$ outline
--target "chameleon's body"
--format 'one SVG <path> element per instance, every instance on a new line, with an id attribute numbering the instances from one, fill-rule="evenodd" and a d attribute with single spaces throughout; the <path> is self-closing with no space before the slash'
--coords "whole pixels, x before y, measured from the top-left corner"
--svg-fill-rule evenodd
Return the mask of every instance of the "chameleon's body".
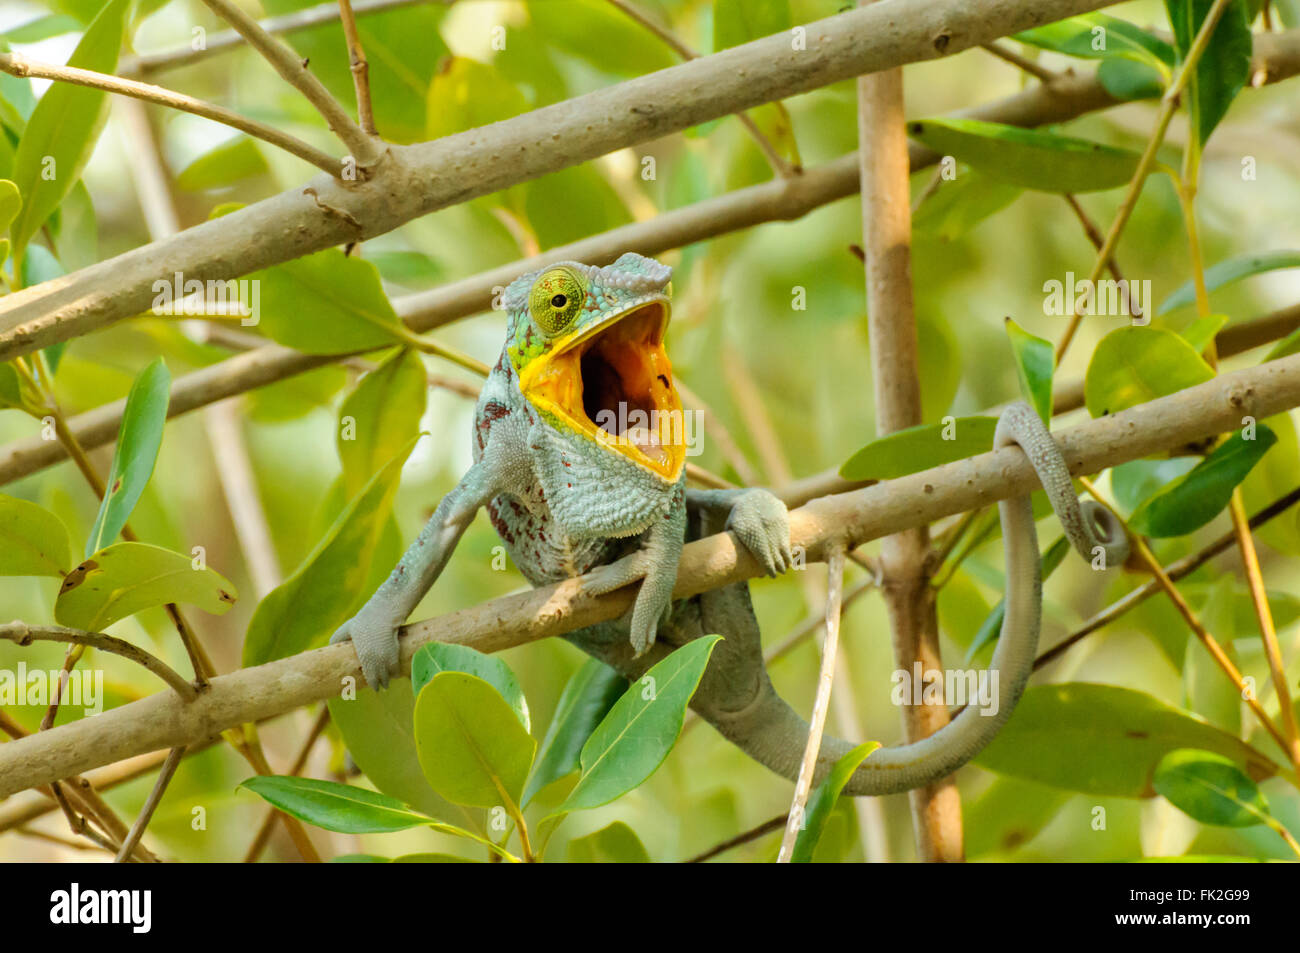
<path id="1" fill-rule="evenodd" d="M 485 506 L 514 563 L 534 586 L 583 575 L 585 588 L 599 594 L 641 581 L 630 616 L 572 632 L 567 639 L 634 679 L 672 648 L 707 634 L 722 634 L 691 705 L 729 739 L 776 772 L 794 778 L 808 727 L 774 692 L 763 663 L 759 629 L 744 582 L 671 603 L 683 542 L 728 529 L 771 576 L 792 565 L 786 506 L 765 490 L 694 491 L 685 486 L 685 449 L 680 407 L 663 341 L 669 311 L 667 266 L 630 253 L 606 268 L 567 262 L 519 278 L 506 289 L 503 302 L 509 314 L 506 342 L 477 402 L 473 439 L 474 464 L 438 509 L 382 587 L 333 638 L 353 640 L 368 683 L 381 688 L 398 669 L 397 631 L 436 578 L 476 510 Z M 874 794 L 905 790 L 949 773 L 975 753 L 1009 715 L 1025 683 L 1037 638 L 1040 604 L 1037 544 L 1027 498 L 1001 503 L 1008 554 L 1007 617 L 993 666 L 1005 667 L 998 718 L 984 718 L 970 708 L 943 732 L 915 744 L 875 753 L 850 780 L 845 793 Z M 1090 545 L 1059 451 L 1037 418 L 1022 405 L 1005 415 L 998 443 L 1019 442 L 1029 455 L 1076 545 Z M 848 748 L 843 741 L 827 738 L 822 747 L 823 770 Z M 635 412 L 670 423 L 666 430 L 640 423 Z"/>

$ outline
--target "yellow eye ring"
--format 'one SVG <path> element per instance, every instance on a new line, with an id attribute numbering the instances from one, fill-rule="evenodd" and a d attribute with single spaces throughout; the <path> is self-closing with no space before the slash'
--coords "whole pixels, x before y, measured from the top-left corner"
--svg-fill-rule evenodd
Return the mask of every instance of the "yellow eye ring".
<path id="1" fill-rule="evenodd" d="M 575 270 L 567 266 L 558 266 L 543 273 L 535 282 L 530 292 L 529 309 L 534 322 L 547 334 L 557 334 L 570 327 L 582 309 L 586 296 L 586 279 Z"/>

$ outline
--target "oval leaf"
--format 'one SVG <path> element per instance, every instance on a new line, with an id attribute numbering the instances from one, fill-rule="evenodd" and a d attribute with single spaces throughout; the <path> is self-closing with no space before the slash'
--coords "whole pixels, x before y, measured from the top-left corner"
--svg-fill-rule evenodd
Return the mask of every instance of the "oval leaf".
<path id="1" fill-rule="evenodd" d="M 378 271 L 370 261 L 343 255 L 338 249 L 328 249 L 275 266 L 250 276 L 260 282 L 260 330 L 277 342 L 308 354 L 334 354 L 373 349 L 401 342 L 403 327 L 383 290 Z"/>
<path id="2" fill-rule="evenodd" d="M 840 469 L 840 475 L 847 479 L 860 481 L 892 479 L 989 451 L 992 446 L 998 418 L 987 416 L 958 417 L 947 423 L 922 425 L 902 430 L 873 441 L 856 452 Z"/>
<path id="3" fill-rule="evenodd" d="M 1133 514 L 1129 522 L 1134 531 L 1151 537 L 1162 538 L 1184 535 L 1208 523 L 1227 506 L 1234 488 L 1244 480 L 1251 470 L 1277 441 L 1276 435 L 1264 425 L 1256 424 L 1253 439 L 1246 439 L 1240 431 L 1236 432 L 1185 475 L 1174 480 L 1146 500 Z"/>
<path id="4" fill-rule="evenodd" d="M 978 757 L 975 763 L 998 773 L 1089 794 L 1128 797 L 1149 797 L 1156 793 L 1151 780 L 1162 757 L 1173 750 L 1190 747 L 1214 751 L 1245 765 L 1252 778 L 1264 778 L 1276 774 L 1277 767 L 1236 737 L 1142 692 L 1110 685 L 1083 683 L 1067 683 L 1028 687 L 1010 721 Z"/>
<path id="5" fill-rule="evenodd" d="M 520 796 L 537 746 L 500 693 L 485 680 L 462 672 L 446 671 L 436 674 L 417 696 L 415 710 L 415 738 L 421 768 L 433 789 L 453 803 L 477 807 L 505 806 L 509 814 L 517 814 Z"/>
<path id="6" fill-rule="evenodd" d="M 55 605 L 55 618 L 62 625 L 98 632 L 115 622 L 145 609 L 174 603 L 191 604 L 213 614 L 224 614 L 237 599 L 235 590 L 228 580 L 210 568 L 195 568 L 190 557 L 156 546 L 135 542 L 121 542 L 98 551 L 68 573 L 60 590 Z"/>
<path id="7" fill-rule="evenodd" d="M 1084 393 L 1086 406 L 1093 418 L 1114 413 L 1210 380 L 1215 373 L 1197 351 L 1178 335 L 1166 329 L 1130 326 L 1116 329 L 1101 339 L 1093 353 L 1086 372 Z"/>
<path id="8" fill-rule="evenodd" d="M 929 119 L 908 123 L 908 134 L 942 155 L 951 155 L 990 177 L 1024 188 L 1052 192 L 1084 192 L 1114 188 L 1126 184 L 1136 171 L 1140 156 L 1135 153 L 1080 139 L 979 120 L 959 119 Z"/>
<path id="9" fill-rule="evenodd" d="M 588 659 L 568 681 L 557 705 L 555 713 L 543 741 L 530 778 L 524 792 L 523 801 L 525 805 L 547 785 L 579 769 L 581 751 L 593 731 L 627 688 L 627 681 L 615 670 L 595 659 Z"/>
<path id="10" fill-rule="evenodd" d="M 1187 104 L 1200 145 L 1204 145 L 1211 133 L 1226 113 L 1232 101 L 1244 86 L 1250 71 L 1252 39 L 1245 2 L 1233 2 L 1227 4 L 1212 32 L 1187 86 Z M 1180 60 L 1185 58 L 1213 4 L 1213 0 L 1165 0 Z"/>
<path id="11" fill-rule="evenodd" d="M 1265 823 L 1270 817 L 1267 801 L 1257 785 L 1230 759 L 1207 751 L 1180 749 L 1169 753 L 1161 760 L 1154 777 L 1155 790 L 1187 815 L 1202 823 L 1218 826 L 1243 827 Z"/>
<path id="12" fill-rule="evenodd" d="M 530 718 L 526 699 L 514 673 L 501 658 L 477 651 L 470 646 L 433 642 L 420 647 L 413 658 L 411 680 L 413 691 L 417 697 L 424 687 L 435 675 L 445 671 L 456 671 L 476 676 L 494 687 L 514 711 L 525 731 L 530 731 Z"/>
<path id="13" fill-rule="evenodd" d="M 1101 13 L 1090 13 L 1065 19 L 1013 35 L 1013 39 L 1037 47 L 1080 58 L 1102 59 L 1120 57 L 1153 64 L 1172 65 L 1176 56 L 1170 45 L 1128 21 Z"/>
<path id="14" fill-rule="evenodd" d="M 34 575 L 63 577 L 71 564 L 70 543 L 66 528 L 54 514 L 31 502 L 0 494 L 0 576 L 19 576 Z"/>
<path id="15" fill-rule="evenodd" d="M 149 364 L 135 380 L 127 397 L 105 493 L 86 545 L 85 554 L 87 558 L 117 538 L 153 474 L 163 435 L 170 395 L 171 378 L 163 359 L 159 357 Z"/>
<path id="16" fill-rule="evenodd" d="M 584 746 L 580 757 L 582 772 L 577 784 L 557 813 L 596 807 L 609 802 L 640 785 L 661 765 L 681 732 L 686 708 L 702 676 L 714 647 L 722 636 L 708 635 L 694 640 L 678 649 L 653 667 L 624 693 L 597 727 Z"/>
<path id="17" fill-rule="evenodd" d="M 353 834 L 384 833 L 405 830 L 428 823 L 430 819 L 412 811 L 400 801 L 384 794 L 349 785 L 324 780 L 287 776 L 255 776 L 242 782 L 240 786 L 254 792 L 275 807 L 294 817 L 330 831 Z"/>

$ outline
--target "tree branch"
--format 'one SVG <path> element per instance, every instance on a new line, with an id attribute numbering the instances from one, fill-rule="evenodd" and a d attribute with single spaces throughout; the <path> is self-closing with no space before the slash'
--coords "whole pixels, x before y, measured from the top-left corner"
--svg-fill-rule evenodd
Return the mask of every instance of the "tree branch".
<path id="1" fill-rule="evenodd" d="M 722 116 L 864 73 L 948 55 L 1003 34 L 1103 6 L 1098 0 L 983 0 L 893 0 L 807 24 L 805 44 L 794 44 L 787 33 L 764 38 L 491 125 L 414 146 L 391 146 L 366 181 L 344 182 L 320 175 L 304 189 L 295 189 L 63 277 L 0 299 L 0 362 L 149 310 L 157 275 L 178 273 L 202 281 L 233 278 L 339 244 L 384 234 L 413 218 Z M 290 52 L 225 0 L 206 0 L 304 88 L 320 87 Z M 332 125 L 364 137 L 331 98 Z"/>
<path id="2" fill-rule="evenodd" d="M 340 643 L 212 679 L 209 690 L 189 704 L 166 692 L 0 746 L 0 799 L 24 789 L 147 752 L 199 742 L 227 728 L 258 720 L 337 695 L 347 679 L 361 678 L 354 648 Z M 1300 405 L 1300 354 L 1224 375 L 1182 392 L 1057 432 L 1055 436 L 1073 473 L 1090 473 L 1240 427 L 1242 416 L 1266 417 Z M 1038 483 L 1031 465 L 1018 448 L 1009 447 L 858 490 L 814 500 L 790 514 L 792 544 L 802 546 L 811 560 L 822 559 L 827 542 L 845 540 L 852 546 L 1035 489 Z M 593 597 L 576 578 L 554 585 L 515 594 L 404 627 L 402 665 L 408 672 L 413 652 L 428 641 L 454 642 L 490 652 L 565 633 L 624 614 L 635 595 L 629 590 Z M 725 533 L 687 544 L 680 561 L 674 598 L 683 598 L 761 575 L 763 569 Z"/>
<path id="3" fill-rule="evenodd" d="M 183 699 L 190 700 L 197 694 L 193 685 L 160 659 L 143 649 L 129 642 L 109 635 L 52 625 L 32 625 L 19 621 L 0 625 L 0 638 L 25 647 L 35 641 L 46 641 L 88 646 L 125 658 L 145 668 L 174 689 Z"/>
<path id="4" fill-rule="evenodd" d="M 394 299 L 395 309 L 415 331 L 424 331 L 489 309 L 494 287 L 503 287 L 519 275 L 566 258 L 605 265 L 627 250 L 653 254 L 766 222 L 796 219 L 819 207 L 858 192 L 858 160 L 855 152 L 788 180 L 778 180 L 742 189 L 661 215 L 652 220 L 617 228 L 429 291 Z M 206 405 L 356 355 L 312 356 L 278 345 L 267 345 L 187 375 L 174 382 L 167 413 L 175 417 Z M 1024 126 L 1062 122 L 1117 103 L 1092 76 L 1066 74 L 1050 87 L 1037 85 L 1021 93 L 953 115 Z M 35 472 L 64 458 L 62 446 L 37 436 L 0 448 L 0 485 Z M 1256 58 L 1272 83 L 1300 74 L 1300 29 L 1284 34 L 1256 38 Z M 119 430 L 124 399 L 73 417 L 68 424 L 84 447 L 93 448 L 112 442 Z M 1241 342 L 1236 353 L 1275 339 L 1300 325 L 1300 306 L 1273 314 L 1275 325 L 1247 324 L 1228 326 L 1217 338 L 1220 354 L 1243 334 L 1254 343 Z M 798 481 L 781 492 L 788 505 L 798 505 L 814 497 L 857 487 L 833 474 L 821 474 Z M 916 144 L 908 145 L 911 171 L 935 164 L 940 156 Z M 1082 383 L 1058 394 L 1058 413 L 1082 404 Z"/>

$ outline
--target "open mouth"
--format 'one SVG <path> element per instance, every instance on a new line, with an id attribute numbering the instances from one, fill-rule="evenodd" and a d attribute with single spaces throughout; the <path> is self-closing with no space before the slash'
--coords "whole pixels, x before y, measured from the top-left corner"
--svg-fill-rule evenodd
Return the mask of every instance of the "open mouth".
<path id="1" fill-rule="evenodd" d="M 647 303 L 560 342 L 553 351 L 521 374 L 521 389 L 535 407 L 553 413 L 570 426 L 670 481 L 678 479 L 685 462 L 684 422 L 680 399 L 673 385 L 671 366 L 662 341 L 668 320 L 667 298 Z"/>

